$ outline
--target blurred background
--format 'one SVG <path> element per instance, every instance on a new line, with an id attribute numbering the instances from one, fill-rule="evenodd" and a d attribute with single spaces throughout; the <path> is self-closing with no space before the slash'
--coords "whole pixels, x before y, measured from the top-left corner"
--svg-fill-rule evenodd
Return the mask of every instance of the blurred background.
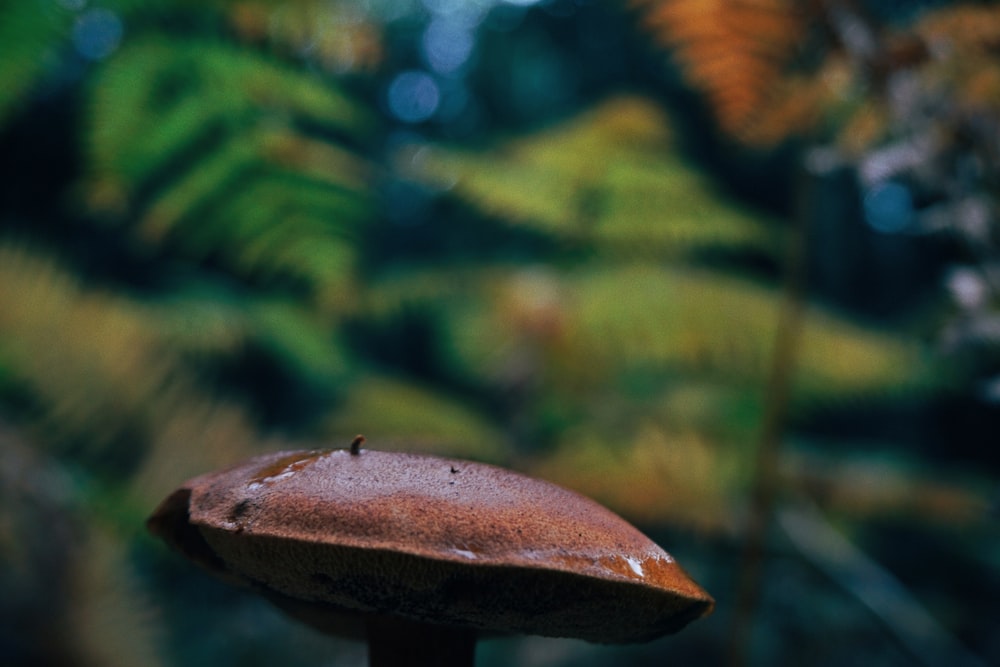
<path id="1" fill-rule="evenodd" d="M 453 455 L 504 465 L 573 488 L 615 509 L 664 546 L 718 600 L 717 611 L 678 635 L 640 646 L 599 647 L 568 640 L 505 637 L 480 644 L 482 665 L 1000 665 L 1000 493 L 1000 7 L 947 1 L 629 0 L 17 0 L 0 5 L 0 663 L 7 665 L 361 665 L 366 649 L 298 627 L 257 597 L 215 581 L 144 533 L 143 520 L 166 494 L 191 476 L 279 447 L 345 446 L 360 431 L 372 447 Z"/>

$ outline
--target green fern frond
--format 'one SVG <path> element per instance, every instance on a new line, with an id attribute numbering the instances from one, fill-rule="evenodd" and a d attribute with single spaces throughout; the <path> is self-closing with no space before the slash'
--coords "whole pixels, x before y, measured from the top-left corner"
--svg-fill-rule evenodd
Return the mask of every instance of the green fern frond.
<path id="1" fill-rule="evenodd" d="M 623 392 L 634 377 L 642 386 L 641 399 L 691 386 L 726 387 L 729 392 L 761 391 L 769 372 L 781 298 L 777 290 L 713 272 L 640 264 L 563 271 L 536 267 L 515 270 L 485 267 L 449 277 L 430 270 L 388 275 L 366 288 L 360 310 L 367 318 L 386 318 L 391 312 L 416 308 L 435 312 L 442 326 L 440 345 L 453 367 L 488 387 L 508 381 L 512 374 L 522 373 L 576 404 L 619 384 Z M 814 307 L 807 312 L 794 399 L 798 408 L 850 398 L 879 397 L 905 391 L 929 391 L 950 381 L 930 352 L 917 342 L 870 329 Z M 755 409 L 738 401 L 742 432 L 755 428 Z M 658 414 L 659 408 L 644 403 L 644 409 Z M 597 414 L 584 406 L 582 414 Z M 689 425 L 702 430 L 706 423 Z M 650 376 L 656 387 L 647 387 Z"/>
<path id="2" fill-rule="evenodd" d="M 273 122 L 279 127 L 294 119 L 311 121 L 349 136 L 365 136 L 374 129 L 374 116 L 329 82 L 246 49 L 211 41 L 181 41 L 150 37 L 126 46 L 105 65 L 94 84 L 89 152 L 94 170 L 140 182 L 165 159 L 173 157 L 172 150 L 184 150 L 216 131 L 222 135 L 262 122 Z"/>
<path id="3" fill-rule="evenodd" d="M 3 56 L 0 61 L 0 124 L 28 97 L 48 66 L 55 59 L 61 40 L 72 17 L 70 11 L 55 3 L 21 2 L 7 2 L 0 5 L 0 42 L 3 46 Z"/>
<path id="4" fill-rule="evenodd" d="M 340 384 L 347 375 L 350 366 L 346 351 L 330 326 L 312 312 L 293 300 L 240 297 L 229 293 L 200 293 L 194 288 L 176 295 L 144 305 L 145 317 L 154 324 L 164 345 L 195 364 L 238 354 L 241 349 L 254 345 L 269 351 L 297 376 L 318 380 L 324 384 Z"/>
<path id="5" fill-rule="evenodd" d="M 31 423 L 40 435 L 39 440 L 50 444 L 55 452 L 80 460 L 87 468 L 101 469 L 95 462 L 125 462 L 126 467 L 135 466 L 171 434 L 174 424 L 184 421 L 198 422 L 184 440 L 171 441 L 171 455 L 184 459 L 183 467 L 198 467 L 198 463 L 225 457 L 235 449 L 244 453 L 257 441 L 244 414 L 224 404 L 201 388 L 180 355 L 160 329 L 161 319 L 150 317 L 149 308 L 106 292 L 86 289 L 53 262 L 12 244 L 0 246 L 0 356 L 11 379 L 32 402 Z M 203 418 L 214 414 L 240 433 L 230 442 L 212 435 Z M 207 436 L 212 438 L 215 450 L 203 447 Z M 160 467 L 162 472 L 177 467 L 176 463 Z"/>
<path id="6" fill-rule="evenodd" d="M 242 169 L 224 160 L 220 166 L 212 163 L 192 172 L 184 182 L 162 193 L 139 222 L 138 232 L 151 241 L 176 239 L 196 252 L 201 247 L 206 254 L 229 238 L 239 245 L 278 225 L 286 216 L 301 215 L 309 222 L 308 226 L 294 231 L 346 238 L 351 237 L 370 211 L 370 203 L 355 194 L 304 178 L 297 174 L 287 174 L 268 168 L 249 167 Z"/>
<path id="7" fill-rule="evenodd" d="M 206 286 L 200 287 L 190 286 L 180 292 L 146 304 L 144 316 L 155 323 L 164 345 L 197 362 L 230 354 L 246 344 L 249 328 L 241 301 L 235 296 Z"/>
<path id="8" fill-rule="evenodd" d="M 723 198 L 705 177 L 683 162 L 672 147 L 665 117 L 649 102 L 641 99 L 614 99 L 573 121 L 486 152 L 432 148 L 420 162 L 424 177 L 444 186 L 454 183 L 455 192 L 481 209 L 568 240 L 590 243 L 604 251 L 634 257 L 676 258 L 715 248 L 741 248 L 775 256 L 781 241 L 780 231 Z"/>
<path id="9" fill-rule="evenodd" d="M 327 383 L 343 381 L 350 367 L 347 352 L 335 334 L 324 327 L 315 315 L 293 302 L 274 301 L 254 304 L 249 314 L 252 321 L 254 335 L 267 347 L 276 351 L 285 364 L 301 375 L 318 378 Z"/>
<path id="10" fill-rule="evenodd" d="M 155 194 L 140 216 L 136 231 L 143 238 L 153 244 L 161 241 L 178 226 L 179 222 L 187 216 L 200 215 L 199 207 L 207 207 L 211 198 L 224 198 L 248 185 L 247 176 L 258 163 L 254 144 L 243 137 L 235 137 L 230 141 L 211 152 L 187 170 L 177 179 Z"/>
<path id="11" fill-rule="evenodd" d="M 368 375 L 354 382 L 342 405 L 328 418 L 322 430 L 326 440 L 343 440 L 360 431 L 379 449 L 400 449 L 497 462 L 502 461 L 506 443 L 502 435 L 488 420 L 457 400 L 413 383 L 382 376 Z"/>
<path id="12" fill-rule="evenodd" d="M 632 519 L 647 525 L 685 525 L 711 531 L 728 528 L 732 515 L 728 508 L 737 505 L 745 492 L 753 467 L 753 443 L 761 422 L 764 401 L 756 389 L 721 380 L 682 376 L 646 368 L 608 380 L 601 389 L 578 397 L 580 418 L 557 433 L 544 452 L 531 458 L 526 467 L 533 473 L 594 497 Z"/>
<path id="13" fill-rule="evenodd" d="M 136 231 L 147 243 L 167 244 L 194 259 L 214 258 L 241 276 L 264 278 L 285 276 L 300 277 L 316 287 L 349 281 L 353 265 L 353 244 L 372 209 L 372 202 L 362 193 L 320 181 L 304 174 L 262 165 L 245 145 L 235 146 L 233 152 L 219 151 L 193 168 L 178 183 L 161 191 L 137 223 Z"/>
<path id="14" fill-rule="evenodd" d="M 98 72 L 92 87 L 88 152 L 91 185 L 90 200 L 95 208 L 131 225 L 133 234 L 145 243 L 198 261 L 210 259 L 244 280 L 290 279 L 302 282 L 329 304 L 347 289 L 354 264 L 354 241 L 361 226 L 372 216 L 374 204 L 370 192 L 372 168 L 347 145 L 364 145 L 374 128 L 373 115 L 330 83 L 256 53 L 209 41 L 179 42 L 150 37 L 125 47 Z M 306 126 L 321 128 L 323 139 L 303 131 Z"/>
<path id="15" fill-rule="evenodd" d="M 170 384 L 174 364 L 151 345 L 151 336 L 136 312 L 113 301 L 110 296 L 94 294 L 84 296 L 71 278 L 50 262 L 16 249 L 4 248 L 0 262 L 0 350 L 13 372 L 44 407 L 43 423 L 54 442 L 72 440 L 80 433 L 88 433 L 93 446 L 102 449 L 113 446 L 113 440 L 127 438 L 130 431 L 140 430 L 148 407 L 145 403 L 159 386 Z"/>
<path id="16" fill-rule="evenodd" d="M 520 348 L 530 352 L 542 369 L 558 368 L 550 377 L 575 389 L 598 386 L 630 370 L 655 368 L 687 376 L 732 382 L 742 386 L 763 387 L 770 363 L 780 301 L 778 293 L 737 279 L 699 272 L 638 265 L 625 268 L 582 271 L 564 276 L 549 275 L 541 284 L 512 276 L 495 297 L 454 311 L 451 337 L 462 363 L 486 378 L 498 375 Z M 940 380 L 933 377 L 934 365 L 920 347 L 861 327 L 814 309 L 807 316 L 796 388 L 797 400 L 807 401 L 931 386 Z"/>
<path id="17" fill-rule="evenodd" d="M 751 465 L 750 457 L 735 447 L 725 447 L 696 431 L 680 431 L 646 418 L 626 432 L 608 432 L 590 428 L 576 430 L 566 434 L 551 453 L 528 464 L 530 473 L 592 497 L 631 520 L 648 526 L 663 525 L 686 526 L 708 531 L 731 529 L 732 513 L 730 509 L 738 498 Z"/>

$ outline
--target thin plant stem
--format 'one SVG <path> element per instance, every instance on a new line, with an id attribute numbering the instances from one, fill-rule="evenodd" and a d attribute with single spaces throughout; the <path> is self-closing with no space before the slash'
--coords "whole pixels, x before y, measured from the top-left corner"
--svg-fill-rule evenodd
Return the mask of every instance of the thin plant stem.
<path id="1" fill-rule="evenodd" d="M 754 619 L 760 595 L 766 544 L 773 517 L 779 479 L 779 467 L 782 442 L 786 426 L 804 319 L 807 245 L 810 214 L 807 187 L 801 188 L 795 218 L 796 224 L 788 246 L 782 303 L 779 313 L 761 426 L 759 431 L 743 551 L 740 564 L 729 648 L 728 663 L 733 667 L 741 667 L 748 662 Z"/>

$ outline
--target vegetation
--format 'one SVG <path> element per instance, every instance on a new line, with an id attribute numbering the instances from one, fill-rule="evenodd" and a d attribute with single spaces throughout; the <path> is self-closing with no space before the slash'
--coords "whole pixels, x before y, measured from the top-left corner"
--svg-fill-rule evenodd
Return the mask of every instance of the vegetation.
<path id="1" fill-rule="evenodd" d="M 767 485 L 776 522 L 761 537 L 773 567 L 761 570 L 752 647 L 737 645 L 736 662 L 910 664 L 913 659 L 993 662 L 998 537 L 989 517 L 998 463 L 991 439 L 998 420 L 997 250 L 1000 12 L 983 4 L 854 14 L 854 3 L 640 1 L 628 6 L 575 3 L 370 3 L 193 1 L 14 2 L 0 10 L 0 345 L 0 628 L 0 653 L 14 664 L 341 664 L 356 660 L 358 648 L 317 638 L 256 601 L 205 581 L 144 536 L 143 520 L 161 498 L 186 478 L 266 450 L 347 443 L 361 431 L 375 448 L 419 450 L 505 464 L 575 488 L 604 502 L 662 541 L 720 601 L 717 616 L 673 639 L 615 651 L 565 645 L 565 664 L 656 661 L 722 664 L 753 492 Z M 930 618 L 930 641 L 851 578 L 868 557 L 898 607 Z M 543 664 L 535 643 L 504 640 L 481 648 L 483 664 Z M 856 544 L 860 557 L 841 561 L 819 547 L 832 531 Z M 768 469 L 759 467 L 761 444 L 772 430 L 781 446 Z M 789 340 L 795 351 L 782 368 L 774 341 Z M 733 181 L 748 174 L 764 189 L 753 196 Z M 415 86 L 397 109 L 401 81 Z"/>

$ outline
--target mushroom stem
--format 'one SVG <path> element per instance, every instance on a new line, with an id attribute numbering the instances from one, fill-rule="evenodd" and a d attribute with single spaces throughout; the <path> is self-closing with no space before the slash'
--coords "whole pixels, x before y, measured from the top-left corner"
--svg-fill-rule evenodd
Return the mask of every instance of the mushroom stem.
<path id="1" fill-rule="evenodd" d="M 404 665 L 411 667 L 473 667 L 476 641 L 476 634 L 474 630 L 407 620 L 396 617 L 382 616 L 371 616 L 366 621 L 369 656 L 369 667 L 398 667 Z"/>

